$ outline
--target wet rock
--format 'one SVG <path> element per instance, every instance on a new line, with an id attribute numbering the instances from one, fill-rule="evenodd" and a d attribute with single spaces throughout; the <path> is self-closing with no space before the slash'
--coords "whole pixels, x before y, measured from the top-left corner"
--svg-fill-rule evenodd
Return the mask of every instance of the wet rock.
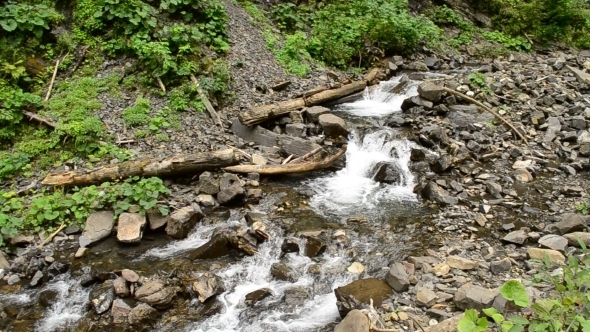
<path id="1" fill-rule="evenodd" d="M 332 114 L 323 114 L 319 116 L 319 123 L 326 135 L 326 136 L 335 138 L 341 136 L 347 137 L 348 131 L 346 123 L 343 119 Z"/>
<path id="2" fill-rule="evenodd" d="M 119 217 L 117 231 L 117 241 L 124 243 L 140 243 L 143 233 L 143 229 L 146 224 L 146 217 L 137 213 L 122 213 Z"/>
<path id="3" fill-rule="evenodd" d="M 540 238 L 538 242 L 541 246 L 548 248 L 553 250 L 564 251 L 568 244 L 568 240 L 565 237 L 553 234 L 549 234 Z"/>
<path id="4" fill-rule="evenodd" d="M 449 205 L 454 205 L 458 204 L 458 198 L 452 196 L 445 190 L 440 187 L 433 181 L 429 181 L 427 185 L 421 190 L 422 197 L 429 200 L 444 206 Z"/>
<path id="5" fill-rule="evenodd" d="M 588 247 L 590 247 L 590 233 L 584 232 L 575 232 L 564 235 L 564 238 L 568 241 L 569 245 L 573 246 L 580 247 L 580 241 L 586 245 Z"/>
<path id="6" fill-rule="evenodd" d="M 523 230 L 516 230 L 518 231 L 513 231 L 506 235 L 502 240 L 508 242 L 517 244 L 521 245 L 524 244 L 528 237 L 527 233 Z"/>
<path id="7" fill-rule="evenodd" d="M 441 127 L 436 125 L 432 125 L 423 128 L 420 130 L 420 134 L 422 134 L 434 143 L 436 144 L 440 144 L 444 146 L 445 146 L 449 145 L 450 141 L 450 140 L 444 128 Z"/>
<path id="8" fill-rule="evenodd" d="M 213 174 L 209 172 L 203 172 L 199 177 L 199 193 L 203 193 L 211 195 L 214 195 L 220 192 L 220 185 L 218 180 L 214 178 Z"/>
<path id="9" fill-rule="evenodd" d="M 294 124 L 287 124 L 285 127 L 285 133 L 292 136 L 297 137 L 302 137 L 306 136 L 306 133 L 307 129 L 304 123 L 296 123 Z"/>
<path id="10" fill-rule="evenodd" d="M 425 160 L 426 156 L 426 154 L 423 149 L 412 149 L 411 151 L 410 160 L 415 162 L 419 162 Z"/>
<path id="11" fill-rule="evenodd" d="M 76 258 L 80 258 L 82 257 L 89 251 L 88 248 L 84 247 L 79 247 L 81 248 L 78 248 L 74 256 Z"/>
<path id="12" fill-rule="evenodd" d="M 328 108 L 319 106 L 314 106 L 305 109 L 305 113 L 307 117 L 310 122 L 318 122 L 321 115 L 329 113 L 331 111 Z"/>
<path id="13" fill-rule="evenodd" d="M 245 126 L 240 123 L 239 119 L 234 119 L 232 122 L 231 129 L 234 133 L 236 135 L 246 141 L 251 141 L 264 146 L 269 147 L 275 146 L 277 139 L 278 135 L 275 133 L 259 126 L 255 126 L 251 127 Z M 213 192 L 208 194 L 214 194 Z"/>
<path id="14" fill-rule="evenodd" d="M 297 273 L 290 267 L 285 264 L 281 263 L 275 263 L 271 265 L 271 275 L 272 275 L 278 279 L 285 281 L 293 282 L 297 281 L 299 277 Z"/>
<path id="15" fill-rule="evenodd" d="M 128 321 L 128 317 L 131 311 L 132 310 L 130 306 L 122 300 L 120 299 L 116 299 L 113 303 L 111 311 L 111 315 L 113 318 L 113 323 L 118 324 L 124 323 Z"/>
<path id="16" fill-rule="evenodd" d="M 131 283 L 135 283 L 139 281 L 139 276 L 135 271 L 128 269 L 123 269 L 121 273 L 123 278 L 127 281 Z"/>
<path id="17" fill-rule="evenodd" d="M 217 276 L 213 274 L 209 273 L 205 273 L 198 278 L 192 285 L 193 290 L 197 295 L 198 299 L 202 304 L 210 298 L 225 291 L 225 287 L 222 280 Z"/>
<path id="18" fill-rule="evenodd" d="M 45 308 L 49 308 L 53 305 L 57 298 L 58 294 L 55 290 L 47 289 L 40 292 L 38 297 L 38 301 L 41 306 Z"/>
<path id="19" fill-rule="evenodd" d="M 582 231 L 586 228 L 586 218 L 579 214 L 570 213 L 568 214 L 564 214 L 559 222 L 554 225 L 557 229 L 561 235 L 573 232 Z"/>
<path id="20" fill-rule="evenodd" d="M 284 253 L 299 252 L 300 250 L 299 246 L 299 242 L 297 239 L 293 238 L 285 238 L 281 246 L 281 251 Z"/>
<path id="21" fill-rule="evenodd" d="M 292 307 L 299 306 L 303 305 L 306 301 L 312 297 L 311 291 L 307 288 L 302 286 L 295 286 L 289 288 L 285 290 L 284 295 L 284 301 L 288 306 Z"/>
<path id="22" fill-rule="evenodd" d="M 215 206 L 216 202 L 213 196 L 208 194 L 201 194 L 197 196 L 197 202 L 206 207 L 211 207 Z"/>
<path id="23" fill-rule="evenodd" d="M 91 303 L 93 307 L 97 314 L 101 314 L 106 312 L 110 309 L 113 302 L 115 298 L 115 294 L 113 288 L 111 284 L 102 285 L 97 287 L 90 292 L 89 297 Z"/>
<path id="24" fill-rule="evenodd" d="M 163 216 L 159 210 L 155 208 L 153 208 L 146 212 L 147 219 L 151 230 L 155 230 L 165 226 L 168 221 L 168 216 Z"/>
<path id="25" fill-rule="evenodd" d="M 44 276 L 42 271 L 37 271 L 31 280 L 29 284 L 32 287 L 36 287 L 40 285 L 43 282 L 43 278 Z"/>
<path id="26" fill-rule="evenodd" d="M 421 84 L 418 88 L 418 93 L 420 97 L 428 101 L 435 103 L 439 102 L 441 100 L 443 91 L 442 87 L 434 84 L 432 83 L 423 83 L 425 84 Z"/>
<path id="27" fill-rule="evenodd" d="M 377 279 L 370 278 L 357 280 L 345 286 L 339 287 L 334 290 L 337 300 L 337 306 L 341 317 L 344 318 L 352 309 L 356 309 L 358 303 L 362 303 L 366 305 L 370 304 L 370 299 L 373 299 L 373 304 L 375 307 L 379 307 L 385 299 L 392 295 L 393 290 L 385 281 Z"/>
<path id="28" fill-rule="evenodd" d="M 307 236 L 306 246 L 305 248 L 306 256 L 312 258 L 316 257 L 324 253 L 326 249 L 326 245 L 319 237 L 313 236 L 309 236 L 308 238 Z"/>
<path id="29" fill-rule="evenodd" d="M 69 267 L 68 265 L 57 261 L 55 261 L 48 267 L 47 272 L 49 278 L 53 278 L 68 271 Z"/>
<path id="30" fill-rule="evenodd" d="M 432 109 L 434 105 L 431 101 L 424 99 L 419 96 L 414 96 L 404 100 L 401 106 L 402 111 L 406 112 L 407 111 L 412 108 L 420 106 L 425 108 L 426 109 Z"/>
<path id="31" fill-rule="evenodd" d="M 386 281 L 397 293 L 407 291 L 410 285 L 409 277 L 405 268 L 402 263 L 394 263 L 391 267 L 386 276 Z"/>
<path id="32" fill-rule="evenodd" d="M 531 173 L 525 169 L 516 169 L 513 174 L 516 180 L 517 181 L 526 183 L 529 182 L 533 181 L 534 178 L 533 177 Z"/>
<path id="33" fill-rule="evenodd" d="M 148 305 L 144 303 L 140 303 L 129 312 L 128 317 L 128 321 L 131 325 L 136 326 L 141 326 L 148 325 L 156 320 L 158 316 L 157 310 Z"/>
<path id="34" fill-rule="evenodd" d="M 80 247 L 85 247 L 89 245 L 93 244 L 109 236 L 113 230 L 114 224 L 114 213 L 111 211 L 101 211 L 92 213 L 87 219 L 85 227 L 83 232 L 79 239 Z"/>
<path id="35" fill-rule="evenodd" d="M 444 155 L 434 160 L 430 163 L 430 168 L 433 172 L 437 173 L 441 173 L 449 169 L 452 165 L 452 157 L 448 155 Z"/>
<path id="36" fill-rule="evenodd" d="M 342 321 L 335 327 L 334 332 L 370 332 L 370 323 L 367 317 L 364 313 L 359 310 L 355 309 L 350 311 Z"/>
<path id="37" fill-rule="evenodd" d="M 7 284 L 10 285 L 14 285 L 20 282 L 21 281 L 19 276 L 15 274 L 12 274 L 7 280 Z"/>
<path id="38" fill-rule="evenodd" d="M 199 207 L 194 205 L 190 205 L 192 206 L 187 206 L 173 212 L 169 217 L 168 222 L 166 226 L 166 233 L 170 236 L 176 238 L 182 239 L 187 237 L 190 231 L 195 225 L 198 221 L 202 219 L 204 216 Z"/>
<path id="39" fill-rule="evenodd" d="M 0 269 L 10 270 L 10 264 L 8 261 L 7 256 L 3 253 L 5 252 L 0 251 Z"/>
<path id="40" fill-rule="evenodd" d="M 373 168 L 373 170 L 369 173 L 373 175 L 371 177 L 374 181 L 383 183 L 392 184 L 399 182 L 401 175 L 401 171 L 397 165 L 387 162 L 378 162 Z"/>
<path id="41" fill-rule="evenodd" d="M 223 205 L 226 204 L 231 203 L 243 198 L 244 196 L 244 188 L 238 183 L 234 183 L 234 184 L 218 193 L 217 198 L 218 202 Z"/>
<path id="42" fill-rule="evenodd" d="M 347 271 L 351 273 L 360 274 L 364 272 L 365 270 L 365 268 L 361 263 L 357 262 L 353 262 L 347 269 Z"/>
<path id="43" fill-rule="evenodd" d="M 462 310 L 471 309 L 481 310 L 485 308 L 489 308 L 497 295 L 497 291 L 492 290 L 477 286 L 471 283 L 467 283 L 459 288 L 454 298 L 454 302 L 458 308 Z"/>
<path id="44" fill-rule="evenodd" d="M 116 295 L 123 298 L 129 296 L 130 292 L 127 282 L 124 278 L 120 277 L 113 281 L 113 287 Z"/>
<path id="45" fill-rule="evenodd" d="M 139 301 L 146 303 L 154 307 L 154 308 L 163 310 L 169 308 L 173 303 L 177 296 L 178 289 L 175 287 L 166 287 L 150 295 L 139 297 L 137 297 Z"/>
<path id="46" fill-rule="evenodd" d="M 470 270 L 478 266 L 477 262 L 458 256 L 449 256 L 447 259 L 446 263 L 452 268 L 463 270 Z"/>
<path id="47" fill-rule="evenodd" d="M 438 298 L 437 294 L 433 291 L 427 288 L 423 287 L 421 287 L 416 296 L 416 302 L 417 306 L 430 307 L 435 304 Z"/>
<path id="48" fill-rule="evenodd" d="M 82 274 L 80 277 L 80 285 L 84 287 L 87 287 L 97 282 L 98 280 L 95 271 L 94 271 L 88 266 L 86 266 L 82 268 Z"/>
<path id="49" fill-rule="evenodd" d="M 277 143 L 281 146 L 281 150 L 284 154 L 288 155 L 292 155 L 296 157 L 302 156 L 321 146 L 310 140 L 291 136 L 281 135 Z"/>
<path id="50" fill-rule="evenodd" d="M 565 256 L 561 253 L 555 250 L 548 249 L 532 248 L 528 248 L 527 251 L 529 258 L 543 261 L 547 257 L 551 263 L 565 263 Z"/>
<path id="51" fill-rule="evenodd" d="M 193 260 L 198 259 L 209 259 L 222 257 L 229 254 L 230 248 L 229 240 L 225 233 L 215 233 L 208 242 L 194 250 L 188 255 L 189 259 Z"/>
<path id="52" fill-rule="evenodd" d="M 67 235 L 72 235 L 80 233 L 82 230 L 79 226 L 74 224 L 69 226 L 64 229 L 64 233 Z"/>
<path id="53" fill-rule="evenodd" d="M 510 271 L 512 264 L 509 258 L 505 258 L 503 259 L 498 261 L 494 261 L 490 262 L 490 269 L 492 273 L 496 275 L 508 272 Z"/>
<path id="54" fill-rule="evenodd" d="M 245 297 L 245 301 L 246 305 L 250 306 L 254 306 L 257 302 L 261 301 L 266 298 L 270 296 L 272 296 L 272 291 L 268 288 L 263 288 L 250 293 L 248 293 Z"/>

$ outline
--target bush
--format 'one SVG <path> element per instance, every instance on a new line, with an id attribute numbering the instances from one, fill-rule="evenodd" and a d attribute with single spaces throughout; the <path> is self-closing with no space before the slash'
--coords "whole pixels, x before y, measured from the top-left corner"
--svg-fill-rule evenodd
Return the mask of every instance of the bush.
<path id="1" fill-rule="evenodd" d="M 150 110 L 151 105 L 149 100 L 144 98 L 137 98 L 134 106 L 127 108 L 123 111 L 123 117 L 127 126 L 132 127 L 144 125 L 148 124 L 150 120 L 149 116 Z"/>

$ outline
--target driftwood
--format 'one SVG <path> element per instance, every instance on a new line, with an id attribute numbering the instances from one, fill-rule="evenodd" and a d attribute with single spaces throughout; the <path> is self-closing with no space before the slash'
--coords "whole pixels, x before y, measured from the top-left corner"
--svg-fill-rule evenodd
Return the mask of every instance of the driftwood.
<path id="1" fill-rule="evenodd" d="M 323 87 L 312 90 L 313 94 L 307 93 L 302 97 L 261 106 L 254 108 L 239 114 L 238 119 L 244 125 L 251 126 L 265 121 L 269 119 L 285 115 L 291 112 L 299 110 L 305 107 L 326 103 L 355 93 L 364 90 L 367 86 L 377 82 L 377 77 L 380 72 L 380 68 L 373 68 L 363 79 L 363 80 L 344 85 L 338 88 L 329 90 L 323 90 Z"/>
<path id="2" fill-rule="evenodd" d="M 512 123 L 504 118 L 496 112 L 482 103 L 457 91 L 446 87 L 442 87 L 443 90 L 450 93 L 460 97 L 475 104 L 479 106 L 499 119 L 507 125 L 514 131 L 516 135 L 520 137 L 527 146 L 528 144 L 527 139 L 516 129 Z"/>
<path id="3" fill-rule="evenodd" d="M 301 163 L 293 163 L 278 165 L 239 165 L 222 168 L 227 172 L 234 173 L 257 173 L 265 175 L 292 174 L 324 169 L 329 167 L 340 157 L 346 152 L 346 144 L 338 153 L 323 160 L 317 162 Z"/>
<path id="4" fill-rule="evenodd" d="M 46 96 L 44 100 L 47 101 L 49 100 L 56 76 L 58 69 L 59 63 L 60 65 L 60 61 L 59 58 L 56 62 L 52 77 L 50 83 Z"/>
<path id="5" fill-rule="evenodd" d="M 163 83 L 163 82 L 160 77 L 156 77 L 156 80 L 161 89 L 165 94 L 166 92 L 166 88 L 164 84 Z"/>
<path id="6" fill-rule="evenodd" d="M 66 223 L 62 223 L 60 227 L 55 231 L 48 236 L 41 244 L 39 244 L 38 248 L 44 248 L 42 247 L 54 238 L 61 230 L 66 227 Z"/>
<path id="7" fill-rule="evenodd" d="M 317 148 L 302 156 L 298 158 L 292 160 L 291 163 L 296 164 L 294 163 L 299 163 L 304 161 L 308 158 L 323 150 L 323 146 L 322 148 L 321 146 Z"/>
<path id="8" fill-rule="evenodd" d="M 124 162 L 106 166 L 90 171 L 71 171 L 47 175 L 42 183 L 46 185 L 63 186 L 86 185 L 125 178 L 138 175 L 143 177 L 158 176 L 175 175 L 198 172 L 217 169 L 223 167 L 238 164 L 241 156 L 233 149 L 227 149 L 211 152 L 206 152 L 161 159 L 146 159 Z"/>
<path id="9" fill-rule="evenodd" d="M 207 110 L 214 122 L 215 123 L 221 127 L 223 127 L 223 125 L 219 116 L 212 105 L 207 97 L 202 90 L 198 81 L 194 75 L 190 76 L 192 82 L 194 83 L 197 89 L 197 91 Z"/>
<path id="10" fill-rule="evenodd" d="M 28 117 L 33 120 L 37 121 L 55 129 L 57 125 L 57 124 L 50 120 L 40 116 L 34 113 L 27 111 L 21 111 L 23 115 L 27 116 Z"/>

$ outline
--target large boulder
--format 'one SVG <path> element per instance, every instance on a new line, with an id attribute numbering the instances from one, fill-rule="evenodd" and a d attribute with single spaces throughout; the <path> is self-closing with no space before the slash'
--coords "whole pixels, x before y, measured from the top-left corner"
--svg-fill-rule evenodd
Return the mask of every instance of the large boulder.
<path id="1" fill-rule="evenodd" d="M 266 298 L 273 295 L 271 290 L 268 288 L 262 288 L 247 294 L 246 293 L 245 300 L 246 305 L 250 306 L 254 306 L 257 302 L 261 301 Z"/>
<path id="2" fill-rule="evenodd" d="M 320 106 L 312 106 L 314 107 L 309 107 L 304 110 L 309 122 L 318 122 L 320 116 L 324 114 L 330 113 L 330 109 Z"/>
<path id="3" fill-rule="evenodd" d="M 347 126 L 345 121 L 341 118 L 332 114 L 323 114 L 319 116 L 319 123 L 322 128 L 327 136 L 329 137 L 348 136 L 348 131 Z"/>
<path id="4" fill-rule="evenodd" d="M 113 230 L 114 224 L 114 212 L 110 211 L 100 211 L 92 213 L 87 219 L 85 227 L 83 232 L 79 239 L 80 247 L 85 247 L 89 245 L 93 244 L 109 236 Z"/>
<path id="5" fill-rule="evenodd" d="M 393 294 L 392 288 L 385 281 L 372 278 L 357 280 L 345 286 L 339 287 L 334 290 L 337 300 L 337 306 L 341 317 L 344 318 L 352 310 L 357 308 L 361 304 L 369 305 L 372 298 L 374 307 L 379 307 L 383 302 Z"/>
<path id="6" fill-rule="evenodd" d="M 457 307 L 462 310 L 471 309 L 481 310 L 485 308 L 489 308 L 492 304 L 497 294 L 497 291 L 489 289 L 474 285 L 471 283 L 467 283 L 460 287 L 455 295 L 454 300 Z"/>
<path id="7" fill-rule="evenodd" d="M 586 221 L 586 217 L 579 214 L 573 213 L 569 213 L 563 215 L 561 219 L 555 226 L 558 230 L 561 235 L 573 232 L 582 231 L 584 230 L 587 224 Z"/>
<path id="8" fill-rule="evenodd" d="M 111 315 L 113 318 L 113 323 L 117 324 L 124 323 L 128 321 L 128 317 L 131 310 L 131 307 L 121 299 L 116 299 L 113 303 L 111 311 Z"/>
<path id="9" fill-rule="evenodd" d="M 136 292 L 136 297 L 139 301 L 150 305 L 157 309 L 166 309 L 170 307 L 173 303 L 177 296 L 179 289 L 176 287 L 166 287 L 159 290 L 148 295 L 140 296 L 138 296 Z M 138 289 L 138 293 L 143 287 L 143 286 Z"/>
<path id="10" fill-rule="evenodd" d="M 146 224 L 146 217 L 140 214 L 136 213 L 122 213 L 119 217 L 118 221 L 117 234 L 117 241 L 125 243 L 138 243 L 141 241 L 143 233 L 143 229 Z"/>
<path id="11" fill-rule="evenodd" d="M 400 168 L 395 164 L 387 162 L 379 162 L 374 165 L 372 170 L 370 174 L 372 174 L 371 177 L 374 181 L 383 183 L 392 184 L 400 182 L 402 172 Z"/>
<path id="12" fill-rule="evenodd" d="M 104 313 L 110 309 L 113 302 L 115 298 L 115 293 L 113 288 L 111 284 L 107 282 L 107 284 L 99 286 L 91 291 L 89 295 L 90 301 L 96 313 L 100 315 Z"/>
<path id="13" fill-rule="evenodd" d="M 285 281 L 294 282 L 296 282 L 299 277 L 297 272 L 287 265 L 282 263 L 275 263 L 271 265 L 271 274 L 278 279 Z"/>
<path id="14" fill-rule="evenodd" d="M 370 323 L 366 315 L 359 310 L 355 309 L 350 311 L 342 321 L 335 327 L 334 332 L 370 332 Z"/>
<path id="15" fill-rule="evenodd" d="M 222 190 L 217 194 L 217 198 L 218 202 L 222 205 L 231 203 L 236 201 L 244 197 L 245 192 L 243 188 L 240 183 L 235 183 L 230 186 Z"/>
<path id="16" fill-rule="evenodd" d="M 202 303 L 206 301 L 210 298 L 225 291 L 225 287 L 222 280 L 217 276 L 213 274 L 209 273 L 205 273 L 196 279 L 197 280 L 193 283 L 192 288 L 197 295 L 198 300 Z"/>
<path id="17" fill-rule="evenodd" d="M 169 220 L 166 227 L 166 233 L 170 236 L 181 239 L 187 237 L 190 231 L 195 225 L 199 221 L 204 217 L 204 215 L 198 206 L 193 205 L 182 208 L 175 211 L 169 216 Z"/>
<path id="18" fill-rule="evenodd" d="M 450 205 L 454 205 L 458 204 L 458 198 L 452 196 L 445 190 L 432 181 L 429 181 L 425 187 L 421 191 L 422 197 L 439 204 L 443 206 Z"/>
<path id="19" fill-rule="evenodd" d="M 389 285 L 397 292 L 402 292 L 407 291 L 410 285 L 409 277 L 407 273 L 406 269 L 402 263 L 394 263 L 391 267 L 386 276 L 386 280 Z"/>
<path id="20" fill-rule="evenodd" d="M 158 311 L 147 304 L 143 303 L 140 303 L 130 311 L 128 315 L 128 321 L 131 325 L 136 326 L 144 326 L 154 322 L 157 318 L 158 314 Z"/>
<path id="21" fill-rule="evenodd" d="M 442 97 L 443 90 L 441 86 L 431 83 L 423 83 L 425 84 L 421 84 L 418 88 L 418 93 L 420 97 L 431 102 L 436 103 L 440 101 Z"/>

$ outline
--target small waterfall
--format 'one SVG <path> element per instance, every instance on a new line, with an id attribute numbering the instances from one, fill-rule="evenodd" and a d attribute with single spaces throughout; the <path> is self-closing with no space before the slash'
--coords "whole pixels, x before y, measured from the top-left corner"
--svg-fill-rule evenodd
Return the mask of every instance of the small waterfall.
<path id="1" fill-rule="evenodd" d="M 62 330 L 66 327 L 72 325 L 82 318 L 86 312 L 86 307 L 90 290 L 91 289 L 82 287 L 79 280 L 72 277 L 68 274 L 57 276 L 57 280 L 47 285 L 44 289 L 56 292 L 57 296 L 52 306 L 45 312 L 44 316 L 37 324 L 36 331 L 48 332 Z"/>

